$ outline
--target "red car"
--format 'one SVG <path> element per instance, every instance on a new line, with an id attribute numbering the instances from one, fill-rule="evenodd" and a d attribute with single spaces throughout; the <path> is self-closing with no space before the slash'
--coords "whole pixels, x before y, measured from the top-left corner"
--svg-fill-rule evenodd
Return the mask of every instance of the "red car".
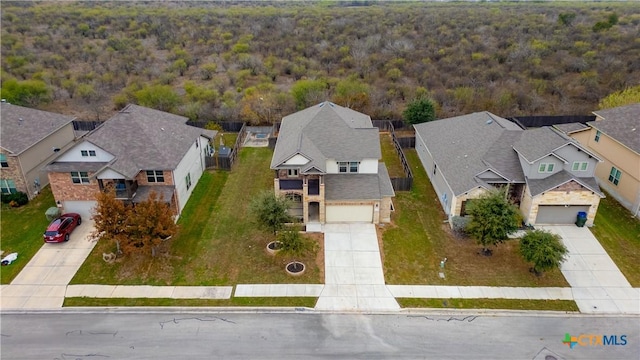
<path id="1" fill-rule="evenodd" d="M 76 213 L 67 213 L 62 215 L 58 218 L 52 221 L 47 228 L 43 236 L 45 243 L 57 243 L 65 241 L 68 241 L 71 233 L 75 228 L 81 224 L 82 220 L 80 215 Z"/>

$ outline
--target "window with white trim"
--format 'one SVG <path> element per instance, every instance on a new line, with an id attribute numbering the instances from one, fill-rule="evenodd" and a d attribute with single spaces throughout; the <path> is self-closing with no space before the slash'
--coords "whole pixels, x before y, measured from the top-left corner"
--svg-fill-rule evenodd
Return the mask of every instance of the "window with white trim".
<path id="1" fill-rule="evenodd" d="M 597 129 L 594 140 L 595 142 L 599 142 L 601 136 L 601 132 L 598 130 Z"/>
<path id="2" fill-rule="evenodd" d="M 91 157 L 95 157 L 96 155 L 96 151 L 94 150 L 81 150 L 81 155 L 82 157 L 86 157 L 90 156 Z"/>
<path id="3" fill-rule="evenodd" d="M 298 169 L 288 169 L 287 172 L 287 176 L 290 177 L 298 177 L 299 174 Z"/>
<path id="4" fill-rule="evenodd" d="M 339 173 L 358 173 L 359 169 L 359 162 L 338 162 L 338 165 Z"/>
<path id="5" fill-rule="evenodd" d="M 572 171 L 586 171 L 588 168 L 588 162 L 581 162 L 575 161 L 577 162 L 573 162 L 572 167 Z"/>
<path id="6" fill-rule="evenodd" d="M 14 181 L 10 179 L 0 179 L 0 189 L 1 193 L 6 194 L 16 193 L 17 189 Z"/>
<path id="7" fill-rule="evenodd" d="M 76 184 L 89 184 L 90 182 L 88 174 L 88 172 L 71 172 L 71 178 L 73 183 Z"/>
<path id="8" fill-rule="evenodd" d="M 548 173 L 553 172 L 554 166 L 554 164 L 552 163 L 540 163 L 538 171 L 540 173 Z"/>
<path id="9" fill-rule="evenodd" d="M 608 181 L 612 183 L 617 186 L 619 184 L 621 176 L 621 171 L 617 169 L 614 167 L 612 167 L 610 173 L 609 178 L 608 176 Z"/>
<path id="10" fill-rule="evenodd" d="M 187 189 L 188 191 L 191 186 L 192 185 L 191 181 L 190 172 L 185 178 L 185 180 Z"/>
<path id="11" fill-rule="evenodd" d="M 150 183 L 164 183 L 164 175 L 162 170 L 148 170 L 146 171 L 147 181 Z"/>
<path id="12" fill-rule="evenodd" d="M 3 167 L 9 167 L 8 162 L 5 154 L 0 154 L 0 166 Z"/>

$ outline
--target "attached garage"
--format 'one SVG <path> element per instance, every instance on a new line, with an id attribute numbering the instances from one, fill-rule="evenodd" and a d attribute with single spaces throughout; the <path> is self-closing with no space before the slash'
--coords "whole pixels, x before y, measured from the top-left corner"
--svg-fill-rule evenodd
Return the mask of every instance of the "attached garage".
<path id="1" fill-rule="evenodd" d="M 83 220 L 88 220 L 92 217 L 93 209 L 96 205 L 96 201 L 63 201 L 63 211 L 66 213 L 76 213 L 80 214 Z"/>
<path id="2" fill-rule="evenodd" d="M 358 222 L 373 223 L 373 205 L 326 205 L 326 223 L 351 222 Z"/>
<path id="3" fill-rule="evenodd" d="M 539 225 L 548 224 L 574 224 L 576 221 L 578 212 L 584 212 L 588 213 L 590 206 L 586 205 L 571 205 L 567 206 L 563 205 L 539 205 L 535 224 Z"/>

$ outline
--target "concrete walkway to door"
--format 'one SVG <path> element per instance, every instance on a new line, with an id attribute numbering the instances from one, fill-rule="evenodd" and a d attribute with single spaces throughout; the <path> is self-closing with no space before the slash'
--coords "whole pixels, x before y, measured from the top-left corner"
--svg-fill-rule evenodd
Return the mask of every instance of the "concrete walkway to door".
<path id="1" fill-rule="evenodd" d="M 385 284 L 382 264 L 375 225 L 354 223 L 354 224 L 324 224 L 325 270 L 325 285 L 321 292 L 315 308 L 321 310 L 336 310 L 340 311 L 351 310 L 371 311 L 394 310 L 400 310 L 399 305 Z"/>
<path id="2" fill-rule="evenodd" d="M 561 270 L 568 283 L 570 284 L 574 299 L 582 313 L 615 313 L 636 314 L 640 313 L 640 289 L 632 287 L 595 237 L 587 227 L 569 226 L 540 226 L 538 227 L 551 232 L 560 235 L 569 252 L 566 261 L 562 263 Z"/>

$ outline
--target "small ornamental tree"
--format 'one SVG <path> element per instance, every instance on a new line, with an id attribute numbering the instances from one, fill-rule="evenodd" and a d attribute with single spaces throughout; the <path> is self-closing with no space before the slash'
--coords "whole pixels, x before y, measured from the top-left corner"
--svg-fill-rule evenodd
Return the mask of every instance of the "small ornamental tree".
<path id="1" fill-rule="evenodd" d="M 518 209 L 507 201 L 504 191 L 491 191 L 470 203 L 467 209 L 468 214 L 472 215 L 468 225 L 467 224 L 466 232 L 478 240 L 476 241 L 483 246 L 483 253 L 486 255 L 491 255 L 491 251 L 487 248 L 490 244 L 495 246 L 508 238 L 508 234 L 516 230 L 521 219 Z"/>
<path id="2" fill-rule="evenodd" d="M 98 193 L 96 197 L 96 203 L 94 215 L 92 217 L 95 230 L 91 233 L 90 237 L 95 240 L 106 239 L 114 241 L 120 253 L 121 239 L 127 238 L 125 232 L 127 219 L 130 217 L 131 209 L 125 206 L 123 202 L 116 199 L 114 186 L 107 186 L 106 190 Z"/>
<path id="3" fill-rule="evenodd" d="M 409 103 L 403 113 L 403 117 L 404 121 L 408 124 L 417 124 L 430 121 L 435 120 L 436 117 L 435 112 L 435 108 L 433 103 L 431 99 L 421 97 Z"/>
<path id="4" fill-rule="evenodd" d="M 177 226 L 174 221 L 173 216 L 173 212 L 164 200 L 163 196 L 158 197 L 156 193 L 152 191 L 147 199 L 140 203 L 136 204 L 129 219 L 127 228 L 128 238 L 126 244 L 128 249 L 151 249 L 151 255 L 155 257 L 158 245 L 172 236 L 177 232 Z"/>
<path id="5" fill-rule="evenodd" d="M 545 271 L 559 267 L 568 251 L 561 241 L 560 236 L 546 231 L 538 230 L 534 230 L 526 234 L 520 241 L 520 253 L 527 262 L 532 262 L 534 266 L 532 269 L 537 276 Z"/>
<path id="6" fill-rule="evenodd" d="M 291 220 L 291 216 L 287 213 L 290 205 L 289 201 L 283 197 L 278 197 L 271 191 L 262 191 L 256 198 L 251 201 L 249 209 L 251 213 L 257 221 L 260 224 L 276 234 L 276 232 L 282 228 L 285 223 Z"/>

